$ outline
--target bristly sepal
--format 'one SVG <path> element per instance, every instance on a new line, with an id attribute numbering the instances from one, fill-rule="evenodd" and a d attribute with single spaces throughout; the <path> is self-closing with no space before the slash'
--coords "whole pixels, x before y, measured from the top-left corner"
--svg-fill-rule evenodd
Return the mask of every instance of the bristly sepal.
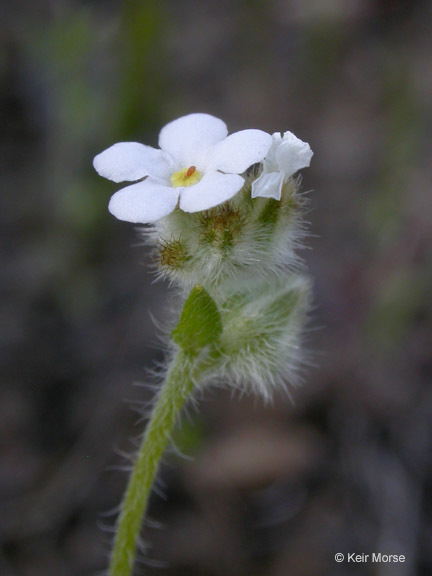
<path id="1" fill-rule="evenodd" d="M 178 209 L 160 221 L 150 230 L 145 230 L 143 236 L 152 244 L 158 246 L 155 256 L 155 265 L 159 277 L 168 279 L 188 293 L 194 285 L 199 284 L 210 290 L 229 292 L 241 283 L 247 285 L 258 277 L 271 281 L 275 277 L 299 270 L 302 264 L 297 252 L 305 235 L 303 217 L 306 201 L 298 192 L 298 181 L 292 179 L 284 185 L 280 200 L 269 198 L 250 199 L 251 180 L 247 178 L 244 187 L 234 198 L 221 205 L 206 211 L 189 214 Z"/>

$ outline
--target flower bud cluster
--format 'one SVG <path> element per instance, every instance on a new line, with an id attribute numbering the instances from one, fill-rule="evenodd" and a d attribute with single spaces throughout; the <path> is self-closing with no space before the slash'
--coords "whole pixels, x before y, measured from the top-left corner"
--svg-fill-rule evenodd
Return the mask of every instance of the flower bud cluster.
<path id="1" fill-rule="evenodd" d="M 249 175 L 242 190 L 230 200 L 209 210 L 192 214 L 178 210 L 157 222 L 153 228 L 145 232 L 157 249 L 155 256 L 158 275 L 165 277 L 188 291 L 196 284 L 200 284 L 210 291 L 218 290 L 225 292 L 260 278 L 264 279 L 298 269 L 301 263 L 296 251 L 305 232 L 302 215 L 306 201 L 297 191 L 298 182 L 291 180 L 284 185 L 280 201 L 270 198 L 251 198 L 251 186 L 255 176 Z"/>
<path id="2" fill-rule="evenodd" d="M 195 285 L 203 286 L 219 308 L 223 328 L 219 348 L 221 358 L 216 374 L 218 381 L 228 382 L 241 390 L 251 391 L 270 400 L 275 389 L 284 387 L 284 382 L 297 383 L 303 358 L 301 339 L 310 302 L 310 281 L 301 271 L 303 263 L 297 252 L 305 235 L 304 214 L 307 201 L 299 191 L 300 179 L 290 179 L 283 185 L 280 199 L 251 197 L 251 186 L 261 172 L 258 165 L 247 175 L 243 189 L 230 200 L 209 210 L 191 214 L 178 209 L 141 232 L 146 240 L 153 246 L 156 272 L 160 278 L 166 278 L 186 296 Z"/>

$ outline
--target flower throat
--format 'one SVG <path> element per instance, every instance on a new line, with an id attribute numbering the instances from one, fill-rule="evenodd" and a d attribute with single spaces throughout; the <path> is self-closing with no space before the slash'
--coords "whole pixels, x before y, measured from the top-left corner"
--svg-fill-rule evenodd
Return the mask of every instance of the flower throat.
<path id="1" fill-rule="evenodd" d="M 199 182 L 202 178 L 202 174 L 197 170 L 195 166 L 190 166 L 174 173 L 171 177 L 171 182 L 174 187 L 187 187 L 195 184 Z"/>

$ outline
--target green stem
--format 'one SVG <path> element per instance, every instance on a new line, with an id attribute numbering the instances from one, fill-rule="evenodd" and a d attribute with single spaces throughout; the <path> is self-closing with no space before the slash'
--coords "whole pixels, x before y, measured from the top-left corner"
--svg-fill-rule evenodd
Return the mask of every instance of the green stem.
<path id="1" fill-rule="evenodd" d="M 172 361 L 149 422 L 128 484 L 119 518 L 109 572 L 110 576 L 130 576 L 133 569 L 137 544 L 143 517 L 145 513 L 153 482 L 166 447 L 181 410 L 194 388 L 196 381 L 206 368 L 203 364 L 198 365 L 197 361 L 179 350 Z"/>

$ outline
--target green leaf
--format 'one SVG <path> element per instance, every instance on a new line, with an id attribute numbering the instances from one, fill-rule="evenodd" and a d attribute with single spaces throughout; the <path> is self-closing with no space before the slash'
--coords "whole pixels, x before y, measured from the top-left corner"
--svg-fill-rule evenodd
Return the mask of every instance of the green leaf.
<path id="1" fill-rule="evenodd" d="M 191 291 L 184 305 L 178 326 L 172 331 L 171 336 L 175 343 L 181 347 L 186 354 L 197 354 L 202 348 L 219 339 L 223 329 L 220 313 L 214 301 L 205 289 L 201 286 L 197 285 Z"/>

